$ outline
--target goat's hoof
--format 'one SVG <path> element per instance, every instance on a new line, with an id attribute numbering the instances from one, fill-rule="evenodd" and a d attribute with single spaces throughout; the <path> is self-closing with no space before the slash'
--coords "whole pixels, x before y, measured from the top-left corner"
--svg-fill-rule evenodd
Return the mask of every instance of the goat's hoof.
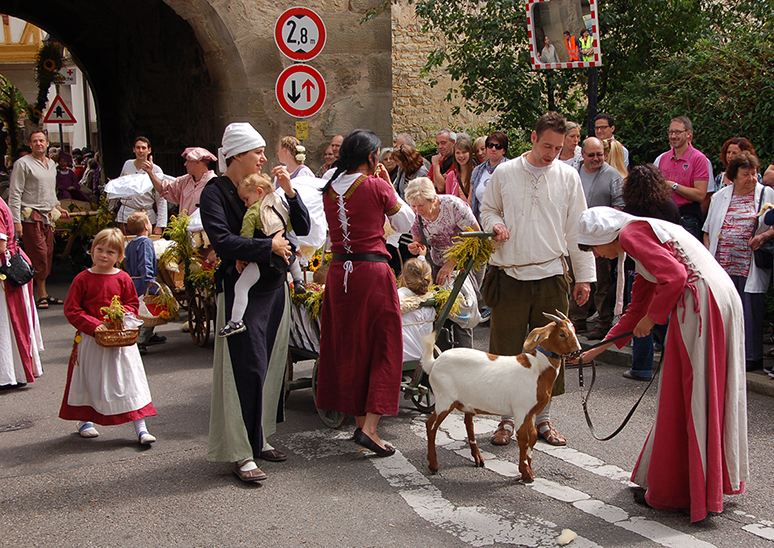
<path id="1" fill-rule="evenodd" d="M 479 460 L 478 459 L 475 463 L 476 467 L 485 467 L 485 463 L 483 459 Z"/>
<path id="2" fill-rule="evenodd" d="M 531 475 L 527 475 L 521 474 L 523 475 L 519 478 L 521 482 L 526 484 L 533 483 L 535 478 Z"/>
<path id="3" fill-rule="evenodd" d="M 434 469 L 433 468 L 429 468 L 431 475 L 436 475 L 438 472 L 438 468 Z"/>

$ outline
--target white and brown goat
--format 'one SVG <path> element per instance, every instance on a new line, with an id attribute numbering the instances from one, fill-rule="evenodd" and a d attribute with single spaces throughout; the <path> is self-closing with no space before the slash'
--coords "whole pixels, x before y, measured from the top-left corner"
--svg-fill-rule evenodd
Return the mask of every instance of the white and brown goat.
<path id="1" fill-rule="evenodd" d="M 531 466 L 533 449 L 537 439 L 534 419 L 550 401 L 552 389 L 560 369 L 562 356 L 581 350 L 572 322 L 563 314 L 557 311 L 558 316 L 547 313 L 543 314 L 553 321 L 544 327 L 534 329 L 529 335 L 524 345 L 525 352 L 516 356 L 499 356 L 468 348 L 455 348 L 442 353 L 437 359 L 433 358 L 433 334 L 424 338 L 424 350 L 421 362 L 423 368 L 428 374 L 436 402 L 435 410 L 427 421 L 428 457 L 430 471 L 437 474 L 438 466 L 435 444 L 437 430 L 448 414 L 457 409 L 464 413 L 469 445 L 476 466 L 485 466 L 476 442 L 472 418 L 477 414 L 504 415 L 513 416 L 517 428 L 517 438 L 520 451 L 519 466 L 522 482 L 529 483 L 534 479 Z"/>

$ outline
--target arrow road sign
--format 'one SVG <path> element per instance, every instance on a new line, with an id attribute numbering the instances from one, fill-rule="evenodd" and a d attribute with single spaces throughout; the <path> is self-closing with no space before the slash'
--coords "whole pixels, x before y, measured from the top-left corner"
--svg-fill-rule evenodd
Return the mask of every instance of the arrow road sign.
<path id="1" fill-rule="evenodd" d="M 76 121 L 72 113 L 59 94 L 57 94 L 43 121 L 45 123 L 71 124 L 75 124 Z"/>
<path id="2" fill-rule="evenodd" d="M 293 7 L 282 13 L 275 24 L 274 35 L 276 44 L 282 53 L 294 61 L 308 61 L 317 56 L 322 50 L 326 41 L 326 31 L 324 23 L 318 14 L 312 10 L 304 7 Z"/>
<path id="3" fill-rule="evenodd" d="M 301 118 L 312 116 L 321 109 L 325 101 L 327 90 L 322 76 L 317 70 L 310 66 L 302 64 L 295 64 L 282 71 L 277 80 L 275 88 L 275 93 L 278 101 L 283 110 L 294 117 Z"/>

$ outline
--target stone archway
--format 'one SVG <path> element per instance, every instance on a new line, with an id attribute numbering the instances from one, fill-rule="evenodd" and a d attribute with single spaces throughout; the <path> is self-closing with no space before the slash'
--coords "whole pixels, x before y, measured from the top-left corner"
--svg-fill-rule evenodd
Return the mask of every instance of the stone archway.
<path id="1" fill-rule="evenodd" d="M 52 0 L 32 5 L 28 0 L 0 0 L 0 11 L 31 22 L 58 38 L 68 49 L 89 83 L 95 99 L 105 170 L 109 177 L 117 176 L 123 162 L 130 157 L 133 137 L 145 134 L 152 142 L 155 161 L 169 174 L 182 174 L 181 150 L 187 146 L 204 146 L 215 152 L 224 126 L 233 121 L 251 122 L 266 138 L 271 164 L 280 136 L 294 133 L 296 120 L 283 112 L 275 99 L 274 87 L 278 74 L 293 62 L 283 57 L 274 43 L 273 26 L 278 16 L 293 3 L 287 0 L 278 3 L 265 0 Z M 392 141 L 392 84 L 390 18 L 388 12 L 364 23 L 361 18 L 379 0 L 352 0 L 348 2 L 324 2 L 317 0 L 310 3 L 324 17 L 329 39 L 324 52 L 310 63 L 322 73 L 329 91 L 323 110 L 309 118 L 308 163 L 316 168 L 331 137 L 358 127 L 374 129 L 386 145 Z"/>
<path id="2" fill-rule="evenodd" d="M 131 154 L 132 140 L 137 135 L 145 135 L 152 140 L 155 161 L 172 174 L 181 174 L 182 168 L 181 150 L 187 146 L 203 146 L 215 151 L 223 124 L 214 113 L 233 74 L 219 74 L 217 86 L 210 74 L 211 67 L 220 65 L 229 48 L 221 46 L 214 47 L 227 29 L 217 26 L 217 16 L 211 11 L 208 52 L 203 48 L 190 24 L 175 11 L 200 2 L 149 0 L 111 0 L 105 3 L 86 0 L 52 0 L 43 4 L 11 0 L 3 2 L 0 11 L 31 22 L 48 32 L 66 46 L 91 86 L 96 105 L 100 136 L 100 147 L 107 176 L 116 177 L 122 164 Z"/>

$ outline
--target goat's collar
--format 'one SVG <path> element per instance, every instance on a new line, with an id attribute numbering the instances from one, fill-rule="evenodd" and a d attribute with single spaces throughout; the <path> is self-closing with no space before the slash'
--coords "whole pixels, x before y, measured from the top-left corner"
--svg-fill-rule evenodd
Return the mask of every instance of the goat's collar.
<path id="1" fill-rule="evenodd" d="M 560 359 L 561 359 L 565 356 L 564 355 L 555 353 L 547 350 L 541 347 L 542 346 L 537 346 L 536 349 L 537 350 L 543 354 L 551 358 Z"/>

